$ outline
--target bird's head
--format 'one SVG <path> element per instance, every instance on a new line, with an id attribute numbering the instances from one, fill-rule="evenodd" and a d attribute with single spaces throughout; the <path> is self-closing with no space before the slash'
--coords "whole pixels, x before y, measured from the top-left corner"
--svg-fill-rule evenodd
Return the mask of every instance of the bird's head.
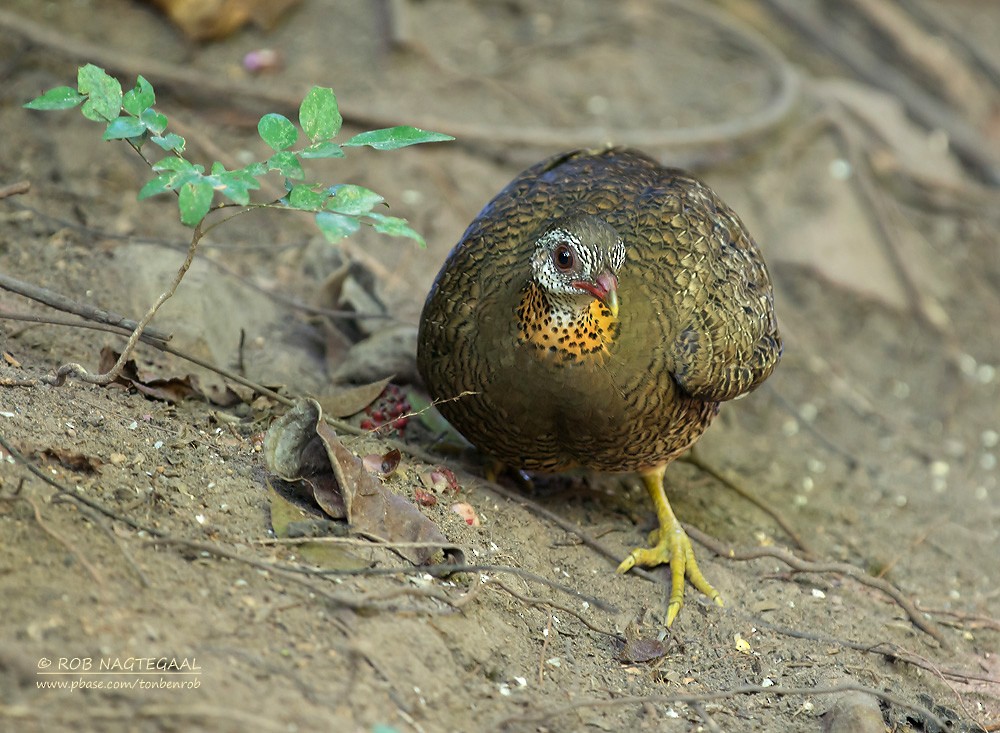
<path id="1" fill-rule="evenodd" d="M 615 317 L 618 312 L 618 272 L 625 260 L 625 246 L 618 234 L 613 228 L 597 217 L 586 215 L 569 217 L 558 220 L 537 239 L 532 258 L 532 274 L 535 281 L 554 303 L 569 305 L 574 303 L 585 308 L 591 297 L 600 300 Z"/>

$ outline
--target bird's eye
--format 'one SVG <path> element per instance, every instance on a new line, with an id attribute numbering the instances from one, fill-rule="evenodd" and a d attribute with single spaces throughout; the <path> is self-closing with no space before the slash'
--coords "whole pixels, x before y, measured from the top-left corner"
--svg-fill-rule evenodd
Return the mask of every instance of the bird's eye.
<path id="1" fill-rule="evenodd" d="M 570 270 L 574 267 L 575 259 L 573 252 L 567 245 L 560 245 L 555 249 L 553 257 L 555 264 L 559 270 L 565 272 Z"/>

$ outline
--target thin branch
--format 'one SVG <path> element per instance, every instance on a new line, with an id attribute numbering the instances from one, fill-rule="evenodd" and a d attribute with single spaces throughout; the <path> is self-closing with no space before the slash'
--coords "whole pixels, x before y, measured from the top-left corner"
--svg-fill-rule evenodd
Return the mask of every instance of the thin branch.
<path id="1" fill-rule="evenodd" d="M 827 51 L 865 82 L 888 91 L 900 99 L 911 114 L 929 129 L 941 129 L 947 132 L 949 144 L 958 156 L 984 180 L 995 185 L 1000 182 L 1000 152 L 965 120 L 953 113 L 951 109 L 925 91 L 902 72 L 879 62 L 872 52 L 848 33 L 831 31 L 829 27 L 810 15 L 802 3 L 789 0 L 762 0 L 774 13 L 818 47 Z"/>
<path id="2" fill-rule="evenodd" d="M 74 314 L 89 320 L 133 331 L 138 327 L 139 323 L 122 315 L 74 300 L 49 289 L 19 280 L 0 272 L 0 288 L 13 292 L 58 310 Z M 171 340 L 171 334 L 150 326 L 142 329 L 140 333 L 144 340 L 151 343 L 155 341 L 164 342 Z"/>
<path id="3" fill-rule="evenodd" d="M 4 199 L 16 195 L 27 193 L 30 189 L 31 185 L 29 181 L 25 180 L 0 187 L 0 199 Z"/>
<path id="4" fill-rule="evenodd" d="M 100 385 L 106 385 L 116 380 L 131 356 L 144 330 L 164 302 L 172 297 L 192 262 L 202 235 L 200 223 L 195 229 L 185 258 L 167 289 L 160 294 L 137 325 L 125 345 L 115 365 L 104 374 L 91 374 L 82 365 L 74 363 L 65 364 L 58 368 L 54 376 L 41 378 L 43 382 L 55 386 L 61 386 L 69 375 L 83 382 Z"/>

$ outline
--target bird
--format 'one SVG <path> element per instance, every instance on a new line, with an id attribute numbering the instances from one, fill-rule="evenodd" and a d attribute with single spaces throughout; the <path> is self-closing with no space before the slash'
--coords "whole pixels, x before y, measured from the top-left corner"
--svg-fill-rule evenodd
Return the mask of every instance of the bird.
<path id="1" fill-rule="evenodd" d="M 665 624 L 670 627 L 682 607 L 686 580 L 721 607 L 723 599 L 698 568 L 690 539 L 674 514 L 664 490 L 664 469 L 702 436 L 723 403 L 749 393 L 772 373 L 782 354 L 770 275 L 757 245 L 736 213 L 703 182 L 681 169 L 666 167 L 637 149 L 610 147 L 561 153 L 526 169 L 486 204 L 445 259 L 425 301 L 418 330 L 418 368 L 430 396 L 449 423 L 480 450 L 507 467 L 544 474 L 586 469 L 607 474 L 639 474 L 659 519 L 648 546 L 632 550 L 616 571 L 670 564 L 671 587 Z"/>

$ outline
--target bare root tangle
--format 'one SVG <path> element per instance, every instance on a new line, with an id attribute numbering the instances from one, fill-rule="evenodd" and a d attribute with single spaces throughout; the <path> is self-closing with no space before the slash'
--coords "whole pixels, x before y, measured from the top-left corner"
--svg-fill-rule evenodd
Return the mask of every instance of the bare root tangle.
<path id="1" fill-rule="evenodd" d="M 500 580 L 492 579 L 488 581 L 488 585 L 498 587 L 524 604 L 534 606 L 546 606 L 564 613 L 575 618 L 590 630 L 605 636 L 618 640 L 622 639 L 621 635 L 598 627 L 589 621 L 576 611 L 567 607 L 546 599 L 521 595 Z"/>
<path id="2" fill-rule="evenodd" d="M 774 558 L 784 563 L 796 572 L 831 573 L 847 576 L 862 584 L 879 590 L 893 599 L 906 614 L 914 625 L 936 640 L 944 648 L 951 647 L 936 626 L 927 620 L 899 588 L 882 578 L 873 577 L 856 566 L 847 563 L 825 562 L 814 562 L 803 559 L 784 549 L 772 547 L 763 547 L 741 550 L 729 547 L 697 529 L 685 526 L 686 530 L 691 537 L 720 556 L 731 560 L 744 561 L 765 557 Z"/>
<path id="3" fill-rule="evenodd" d="M 944 724 L 938 716 L 923 706 L 909 702 L 886 692 L 855 683 L 845 683 L 824 687 L 791 687 L 750 685 L 732 689 L 693 694 L 633 696 L 626 696 L 609 699 L 589 699 L 567 704 L 532 710 L 526 713 L 505 718 L 494 724 L 493 730 L 506 730 L 515 724 L 536 723 L 551 720 L 565 714 L 587 710 L 642 706 L 646 704 L 668 705 L 681 703 L 691 705 L 719 700 L 732 699 L 745 695 L 803 696 L 830 695 L 848 692 L 858 692 L 870 695 L 893 705 L 915 712 L 944 729 Z"/>
<path id="4" fill-rule="evenodd" d="M 797 572 L 834 573 L 848 576 L 865 585 L 878 589 L 894 600 L 907 615 L 913 624 L 936 640 L 941 646 L 947 648 L 949 644 L 934 624 L 926 620 L 913 604 L 896 586 L 881 578 L 872 577 L 856 566 L 845 563 L 832 563 L 812 562 L 798 557 L 788 551 L 777 548 L 765 547 L 738 551 L 725 545 L 695 528 L 685 525 L 685 529 L 691 537 L 718 555 L 731 560 L 748 560 L 764 557 L 770 557 L 780 560 Z M 569 522 L 527 498 L 494 483 L 483 482 L 488 490 L 525 507 L 530 511 L 551 521 L 566 531 L 576 536 L 587 546 L 613 561 L 617 561 L 616 554 Z M 631 572 L 655 583 L 663 582 L 656 575 L 636 568 Z"/>

